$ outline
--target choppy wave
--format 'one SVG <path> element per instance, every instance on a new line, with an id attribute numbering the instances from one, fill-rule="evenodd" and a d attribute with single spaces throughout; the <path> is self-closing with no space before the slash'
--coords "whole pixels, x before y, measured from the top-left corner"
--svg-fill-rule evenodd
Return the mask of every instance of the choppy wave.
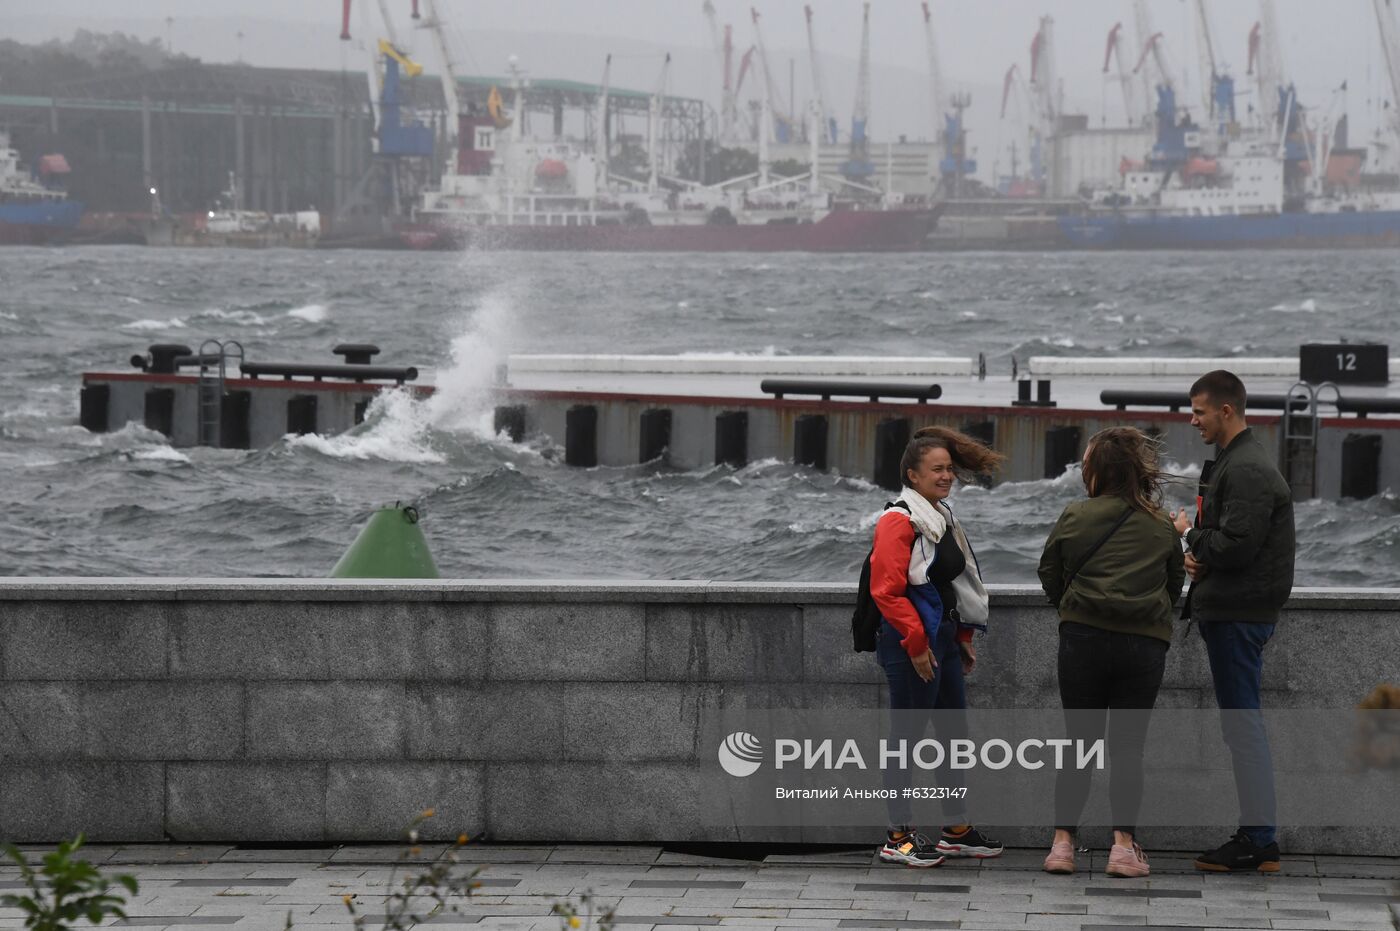
<path id="1" fill-rule="evenodd" d="M 7 286 L 0 344 L 0 570 L 8 573 L 321 576 L 332 566 L 376 505 L 415 502 L 439 568 L 447 575 L 853 581 L 888 492 L 860 476 L 842 477 L 775 460 L 681 471 L 661 462 L 583 470 L 565 467 L 556 443 L 539 435 L 514 443 L 492 431 L 496 368 L 513 352 L 696 353 L 708 347 L 735 357 L 793 354 L 977 355 L 1008 374 L 1012 354 L 1290 354 L 1313 333 L 1387 341 L 1399 292 L 1391 253 L 1193 255 L 1191 274 L 1155 255 L 772 256 L 656 256 L 366 253 L 350 262 L 314 253 L 165 250 L 0 250 L 0 278 Z M 127 357 L 163 332 L 193 346 L 206 337 L 237 338 L 253 359 L 324 358 L 336 342 L 375 342 L 384 351 L 377 361 L 435 367 L 438 392 L 426 401 L 392 390 L 371 405 L 365 423 L 341 437 L 286 437 L 265 451 L 179 450 L 137 423 L 96 437 L 77 426 L 77 391 L 83 370 L 128 370 Z M 1300 504 L 1298 579 L 1301 584 L 1400 585 L 1400 504 L 1394 490 L 1370 500 Z M 1053 479 L 957 490 L 954 500 L 991 582 L 1033 582 L 1041 545 L 1064 506 L 1084 493 L 1077 469 Z M 1180 463 L 1168 505 L 1189 503 L 1200 464 Z M 1280 321 L 1306 322 L 1308 335 Z"/>

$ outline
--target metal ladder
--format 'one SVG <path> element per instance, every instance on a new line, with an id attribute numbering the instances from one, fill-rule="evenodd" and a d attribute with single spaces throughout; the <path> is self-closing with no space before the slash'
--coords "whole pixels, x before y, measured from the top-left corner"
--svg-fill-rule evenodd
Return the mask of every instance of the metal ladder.
<path id="1" fill-rule="evenodd" d="M 1282 472 L 1291 489 L 1293 500 L 1298 501 L 1314 498 L 1316 491 L 1316 461 L 1320 419 L 1318 410 L 1322 392 L 1329 389 L 1333 395 L 1328 403 L 1335 407 L 1340 398 L 1338 386 L 1331 382 L 1324 382 L 1315 386 L 1305 382 L 1296 382 L 1287 392 L 1281 422 L 1279 458 Z"/>
<path id="2" fill-rule="evenodd" d="M 197 408 L 198 445 L 221 447 L 222 402 L 225 392 L 229 360 L 236 360 L 240 368 L 244 360 L 244 349 L 239 341 L 207 339 L 199 347 L 198 403 Z"/>

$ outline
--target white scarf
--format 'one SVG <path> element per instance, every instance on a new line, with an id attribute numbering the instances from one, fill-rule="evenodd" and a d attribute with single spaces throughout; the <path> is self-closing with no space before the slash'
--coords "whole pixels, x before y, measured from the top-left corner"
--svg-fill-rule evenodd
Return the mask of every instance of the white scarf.
<path id="1" fill-rule="evenodd" d="M 911 522 L 920 536 L 916 544 L 923 558 L 911 558 L 908 573 L 909 583 L 916 585 L 927 583 L 927 570 L 933 556 L 924 546 L 924 539 L 936 544 L 951 525 L 955 539 L 966 560 L 967 568 L 953 580 L 952 586 L 957 595 L 957 610 L 964 623 L 985 628 L 989 615 L 988 595 L 980 576 L 980 569 L 963 527 L 945 503 L 933 504 L 912 488 L 905 487 L 899 499 L 909 508 Z"/>

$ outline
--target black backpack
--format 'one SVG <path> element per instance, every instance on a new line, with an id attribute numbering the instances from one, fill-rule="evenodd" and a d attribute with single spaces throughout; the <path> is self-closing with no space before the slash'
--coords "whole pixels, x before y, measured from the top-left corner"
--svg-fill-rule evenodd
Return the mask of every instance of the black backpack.
<path id="1" fill-rule="evenodd" d="M 872 546 L 863 563 L 859 580 L 855 606 L 851 621 L 853 640 L 853 648 L 855 652 L 875 652 L 877 635 L 882 615 L 872 596 L 870 588 Z M 901 500 L 887 502 L 884 508 L 898 507 L 908 512 L 908 505 Z"/>

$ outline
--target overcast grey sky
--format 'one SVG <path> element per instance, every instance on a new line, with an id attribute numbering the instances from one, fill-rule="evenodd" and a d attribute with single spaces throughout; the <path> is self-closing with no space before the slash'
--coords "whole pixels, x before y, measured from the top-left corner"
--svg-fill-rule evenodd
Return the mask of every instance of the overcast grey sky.
<path id="1" fill-rule="evenodd" d="M 513 52 L 534 75 L 598 81 L 605 53 L 615 53 L 613 82 L 642 89 L 654 85 L 663 51 L 675 52 L 671 91 L 717 101 L 719 74 L 699 0 L 438 0 L 452 27 L 455 52 L 466 72 L 499 74 Z M 214 62 L 243 58 L 253 64 L 363 68 L 364 54 L 338 40 L 340 4 L 337 0 L 67 0 L 0 0 L 0 33 L 26 42 L 71 35 L 78 26 L 169 38 L 175 48 Z M 1029 45 L 1041 14 L 1055 18 L 1056 56 L 1070 109 L 1088 113 L 1094 125 L 1119 119 L 1118 89 L 1105 84 L 1101 71 L 1106 33 L 1116 20 L 1132 35 L 1132 2 L 1124 0 L 932 0 L 945 80 L 973 92 L 973 145 L 986 152 L 997 129 L 1002 75 L 1013 61 L 1027 66 Z M 1379 49 L 1371 0 L 1275 0 L 1285 70 L 1298 84 L 1302 101 L 1326 108 L 1331 90 L 1348 80 L 1354 142 L 1371 133 L 1380 101 L 1391 97 Z M 918 0 L 874 0 L 872 5 L 873 135 L 927 137 L 926 54 Z M 831 111 L 848 121 L 853 99 L 861 13 L 860 0 L 812 0 Z M 756 0 L 779 84 L 787 88 L 790 60 L 796 60 L 796 97 L 804 102 L 810 84 L 802 0 Z M 1192 104 L 1199 102 L 1200 80 L 1192 0 L 1149 0 L 1156 28 L 1165 34 L 1169 56 Z M 1254 0 L 1206 0 L 1219 57 L 1238 78 L 1241 90 L 1253 90 L 1245 76 L 1247 37 L 1260 9 Z M 736 44 L 742 50 L 752 42 L 748 0 L 714 0 L 722 22 L 734 23 Z M 409 28 L 410 0 L 387 0 L 406 38 L 431 71 L 437 66 L 426 39 Z M 351 30 L 361 33 L 357 13 Z"/>

